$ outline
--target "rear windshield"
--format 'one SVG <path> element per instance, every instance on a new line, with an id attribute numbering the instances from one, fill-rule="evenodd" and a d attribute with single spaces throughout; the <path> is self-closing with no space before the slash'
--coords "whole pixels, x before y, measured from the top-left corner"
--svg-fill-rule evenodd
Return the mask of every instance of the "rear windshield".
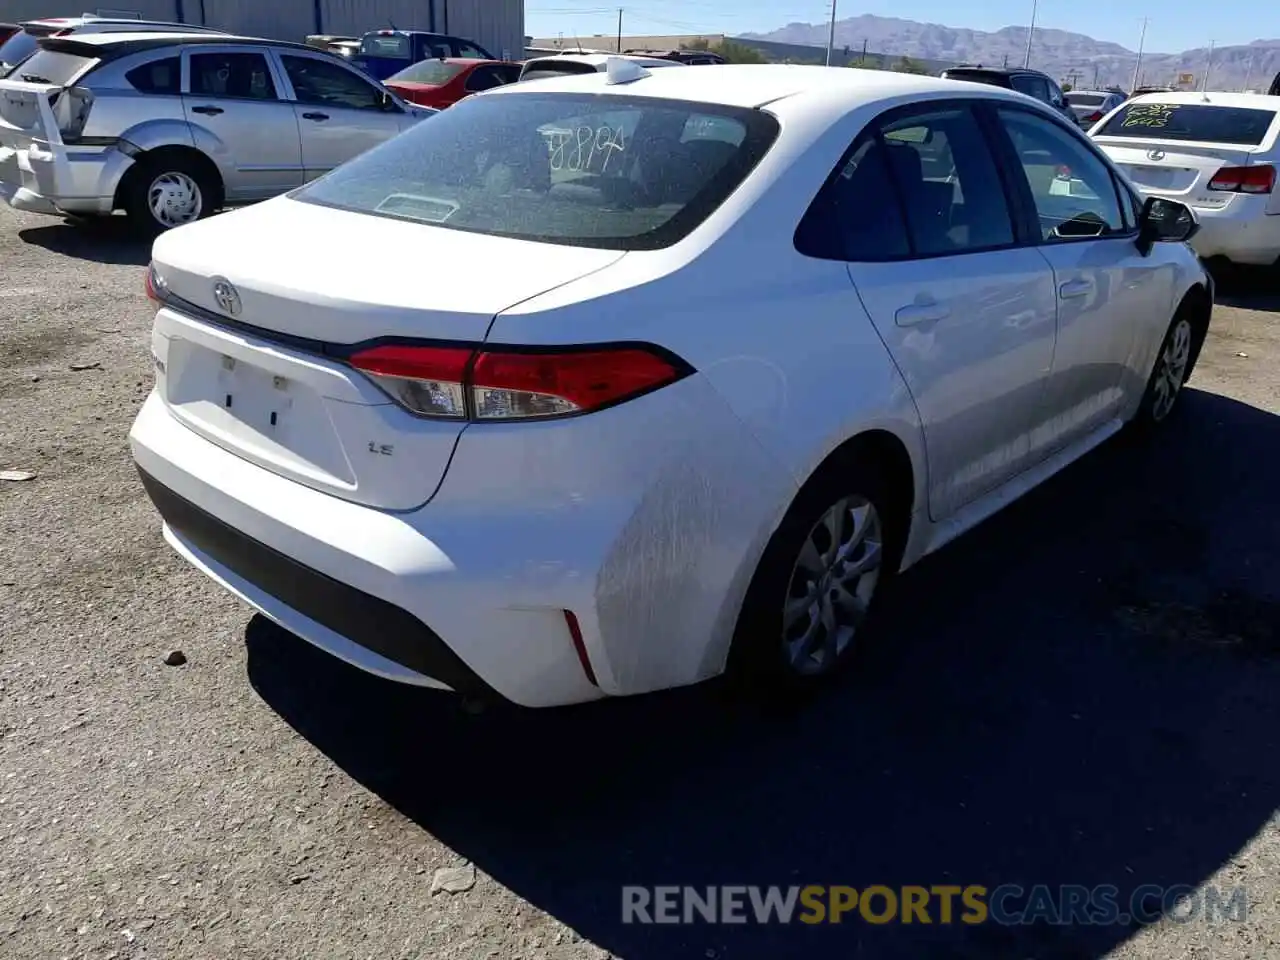
<path id="1" fill-rule="evenodd" d="M 777 121 L 762 111 L 650 98 L 567 94 L 510 93 L 467 99 L 290 194 L 295 199 L 351 211 L 434 224 L 463 231 L 564 244 L 624 250 L 657 249 L 678 241 L 706 219 L 749 174 L 777 136 Z"/>
<path id="2" fill-rule="evenodd" d="M 363 37 L 360 46 L 360 55 L 370 57 L 411 59 L 411 45 L 409 37 L 402 34 L 389 33 L 387 34 L 369 34 Z"/>
<path id="3" fill-rule="evenodd" d="M 57 51 L 38 49 L 34 55 L 23 61 L 13 73 L 12 78 L 34 83 L 68 84 L 89 67 L 97 63 L 99 59 Z"/>
<path id="4" fill-rule="evenodd" d="M 949 79 L 988 84 L 997 86 L 1008 87 L 1010 82 L 1007 75 L 990 73 L 985 71 L 955 70 L 948 70 L 943 73 L 943 79 Z"/>
<path id="5" fill-rule="evenodd" d="M 414 64 L 402 70 L 390 77 L 388 81 L 399 81 L 414 82 L 433 85 L 443 85 L 447 83 L 465 69 L 467 65 L 447 63 L 439 60 L 424 60 Z"/>
<path id="6" fill-rule="evenodd" d="M 1065 94 L 1066 101 L 1073 106 L 1101 106 L 1105 101 L 1107 96 L 1099 94 L 1069 92 Z"/>
<path id="7" fill-rule="evenodd" d="M 570 75 L 584 75 L 598 72 L 595 66 L 584 62 L 571 60 L 548 59 L 528 62 L 523 69 L 520 78 L 522 80 L 529 80 Z"/>
<path id="8" fill-rule="evenodd" d="M 31 27 L 18 32 L 9 37 L 0 47 L 0 62 L 11 66 L 30 56 L 38 47 L 38 37 L 45 36 L 54 31 L 45 28 Z"/>
<path id="9" fill-rule="evenodd" d="M 1275 111 L 1251 108 L 1229 107 L 1198 103 L 1165 103 L 1144 101 L 1129 103 L 1113 116 L 1095 136 L 1145 138 L 1255 146 L 1262 143 L 1276 116 Z"/>

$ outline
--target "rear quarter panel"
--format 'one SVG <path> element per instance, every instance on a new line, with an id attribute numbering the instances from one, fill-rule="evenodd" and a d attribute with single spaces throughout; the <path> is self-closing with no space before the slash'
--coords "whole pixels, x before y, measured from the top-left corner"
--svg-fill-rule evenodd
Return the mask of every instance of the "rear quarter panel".
<path id="1" fill-rule="evenodd" d="M 900 438 L 916 466 L 915 502 L 922 503 L 925 468 L 919 421 L 911 396 L 857 298 L 844 263 L 802 258 L 793 247 L 793 229 L 866 118 L 852 117 L 833 130 L 796 120 L 755 172 L 723 206 L 685 240 L 666 250 L 628 253 L 614 265 L 516 306 L 495 317 L 488 342 L 542 344 L 636 340 L 660 344 L 692 363 L 706 389 L 699 409 L 686 410 L 676 433 L 681 439 L 647 462 L 645 488 L 621 539 L 602 566 L 597 591 L 605 645 L 626 634 L 626 649 L 644 649 L 666 635 L 696 646 L 703 642 L 701 675 L 709 675 L 723 664 L 741 600 L 764 547 L 802 484 L 834 449 L 856 433 L 879 428 Z M 659 578 L 643 558 L 660 559 L 664 569 L 680 571 L 685 583 Z M 632 676 L 657 676 L 656 667 L 632 663 Z M 692 425 L 715 426 L 701 434 Z"/>

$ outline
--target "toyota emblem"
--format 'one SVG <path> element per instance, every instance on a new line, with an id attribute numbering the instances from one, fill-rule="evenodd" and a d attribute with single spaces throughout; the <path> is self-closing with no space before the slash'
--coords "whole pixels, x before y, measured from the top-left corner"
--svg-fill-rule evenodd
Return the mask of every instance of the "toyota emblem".
<path id="1" fill-rule="evenodd" d="M 1166 156 L 1164 151 L 1158 149 L 1154 149 L 1147 152 L 1147 158 L 1153 161 L 1162 161 Z"/>
<path id="2" fill-rule="evenodd" d="M 214 299 L 220 309 L 225 313 L 231 316 L 239 315 L 242 306 L 240 296 L 235 287 L 227 280 L 223 278 L 215 278 L 213 285 L 213 293 Z"/>

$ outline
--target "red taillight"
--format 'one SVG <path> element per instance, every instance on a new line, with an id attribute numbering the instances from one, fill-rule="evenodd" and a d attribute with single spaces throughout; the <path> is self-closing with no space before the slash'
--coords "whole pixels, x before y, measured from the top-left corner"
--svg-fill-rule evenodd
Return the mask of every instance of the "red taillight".
<path id="1" fill-rule="evenodd" d="M 508 349 L 461 346 L 383 345 L 359 351 L 349 358 L 350 365 L 370 376 L 385 392 L 411 412 L 422 416 L 484 420 L 514 420 L 542 418 L 593 411 L 628 400 L 676 381 L 690 372 L 686 365 L 656 348 L 640 345 L 521 349 Z"/>
<path id="2" fill-rule="evenodd" d="M 1095 123 L 1102 119 L 1103 115 L 1102 111 L 1096 111 L 1090 115 L 1086 118 L 1088 122 Z"/>
<path id="3" fill-rule="evenodd" d="M 1270 194 L 1274 188 L 1276 180 L 1276 169 L 1272 164 L 1240 167 L 1223 167 L 1215 174 L 1208 186 L 1209 190 L 1252 194 Z"/>
<path id="4" fill-rule="evenodd" d="M 164 301 L 161 295 L 160 286 L 155 271 L 154 266 L 149 266 L 145 272 L 144 287 L 147 298 L 155 304 L 159 305 Z"/>
<path id="5" fill-rule="evenodd" d="M 564 610 L 563 614 L 576 652 L 585 675 L 591 684 L 595 686 L 599 685 L 594 669 L 590 661 L 580 626 L 575 614 L 568 610 Z"/>

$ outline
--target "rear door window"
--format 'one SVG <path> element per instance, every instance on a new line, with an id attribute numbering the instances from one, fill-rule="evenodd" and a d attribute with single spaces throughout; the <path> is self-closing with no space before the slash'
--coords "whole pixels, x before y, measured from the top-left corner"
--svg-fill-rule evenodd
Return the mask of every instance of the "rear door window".
<path id="1" fill-rule="evenodd" d="M 1232 107 L 1198 103 L 1175 103 L 1142 101 L 1130 103 L 1109 119 L 1096 136 L 1141 138 L 1228 144 L 1244 146 L 1257 146 L 1263 143 L 1276 119 L 1276 111 L 1267 109 Z"/>
<path id="2" fill-rule="evenodd" d="M 869 262 L 898 259 L 908 256 L 911 250 L 906 223 L 889 170 L 884 143 L 878 137 L 868 136 L 863 139 L 828 186 L 814 202 L 798 229 L 795 242 L 797 250 L 806 256 L 854 262 Z"/>
<path id="3" fill-rule="evenodd" d="M 975 115 L 965 106 L 932 110 L 889 123 L 881 129 L 891 174 L 905 208 L 914 254 L 930 256 L 962 253 L 1011 245 L 1014 241 L 1013 223 L 997 166 Z"/>
<path id="4" fill-rule="evenodd" d="M 192 54 L 190 58 L 190 90 L 192 95 L 207 97 L 222 97 L 259 100 L 276 100 L 277 94 L 266 57 L 258 53 L 239 52 L 233 53 L 211 52 Z"/>
<path id="5" fill-rule="evenodd" d="M 134 88 L 143 93 L 155 95 L 176 95 L 180 93 L 181 85 L 181 65 L 180 58 L 175 56 L 159 60 L 133 68 L 125 76 Z"/>

